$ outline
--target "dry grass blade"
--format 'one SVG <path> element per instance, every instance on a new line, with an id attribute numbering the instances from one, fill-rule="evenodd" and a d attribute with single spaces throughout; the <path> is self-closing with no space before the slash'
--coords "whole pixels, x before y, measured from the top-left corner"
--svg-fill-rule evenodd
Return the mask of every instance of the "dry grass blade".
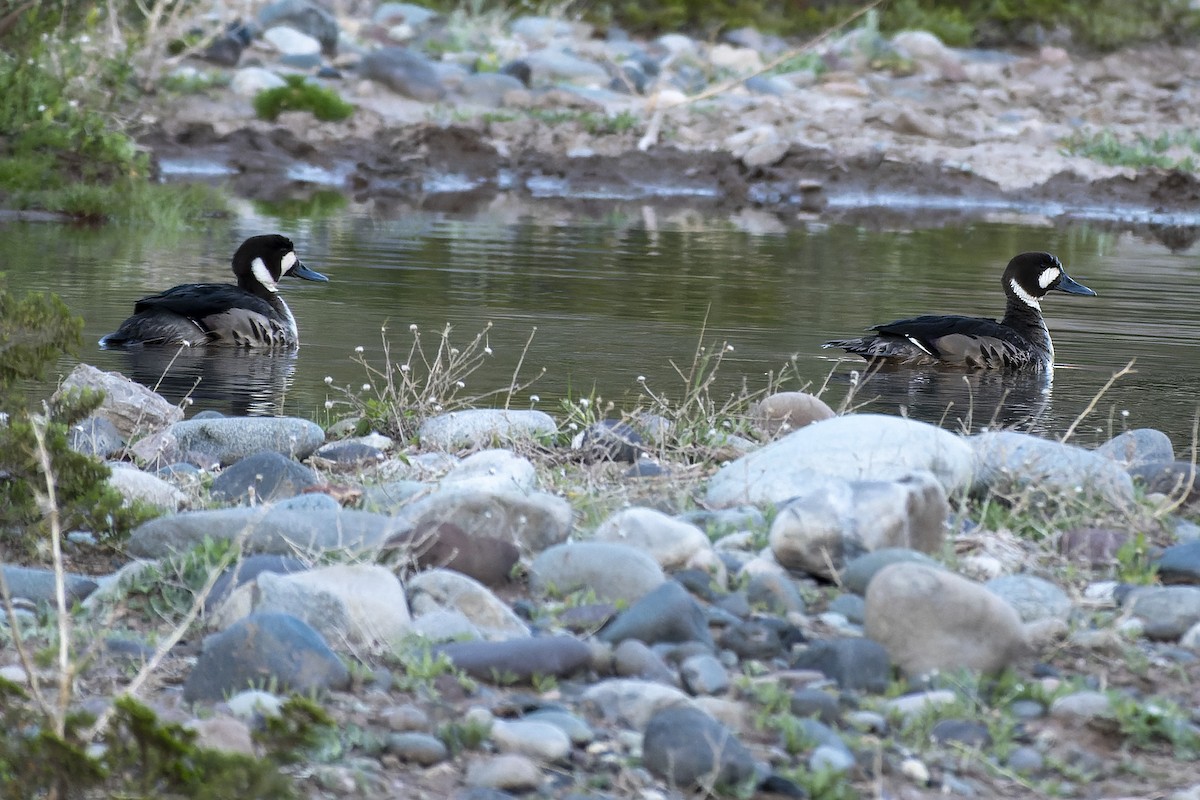
<path id="1" fill-rule="evenodd" d="M 1073 421 L 1059 441 L 1064 444 L 1073 434 L 1082 421 L 1093 412 L 1101 399 L 1114 384 L 1121 378 L 1134 373 L 1133 366 L 1137 359 L 1132 359 L 1123 368 L 1113 374 L 1093 397 L 1087 406 Z"/>

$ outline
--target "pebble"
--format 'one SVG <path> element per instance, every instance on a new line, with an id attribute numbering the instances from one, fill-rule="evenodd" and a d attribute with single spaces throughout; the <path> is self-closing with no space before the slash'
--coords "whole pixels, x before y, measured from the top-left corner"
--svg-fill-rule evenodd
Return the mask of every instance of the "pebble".
<path id="1" fill-rule="evenodd" d="M 583 588 L 593 591 L 597 600 L 634 602 L 665 582 L 666 577 L 661 567 L 651 556 L 636 548 L 623 544 L 604 542 L 573 542 L 548 548 L 537 555 L 530 566 L 531 587 L 535 592 L 544 593 L 552 589 L 561 597 Z"/>
<path id="2" fill-rule="evenodd" d="M 308 420 L 284 417 L 227 417 L 188 420 L 174 423 L 165 432 L 174 439 L 176 448 L 183 453 L 200 453 L 223 466 L 228 466 L 248 456 L 270 451 L 298 460 L 305 459 L 324 443 L 324 432 L 319 425 Z"/>
<path id="3" fill-rule="evenodd" d="M 210 491 L 213 498 L 221 502 L 234 504 L 243 503 L 254 505 L 294 497 L 302 494 L 305 490 L 318 484 L 320 480 L 313 470 L 279 453 L 267 451 L 248 456 L 225 469 L 213 480 Z"/>
<path id="4" fill-rule="evenodd" d="M 635 602 L 630 607 L 608 623 L 597 635 L 600 640 L 614 644 L 629 639 L 638 639 L 647 643 L 697 641 L 712 647 L 713 642 L 707 626 L 705 613 L 687 591 L 676 581 L 665 581 Z"/>
<path id="5" fill-rule="evenodd" d="M 1115 461 L 1127 470 L 1146 464 L 1156 462 L 1171 462 L 1175 460 L 1173 445 L 1169 437 L 1164 433 L 1155 429 L 1135 429 L 1121 433 L 1094 450 L 1097 454 Z"/>
<path id="6" fill-rule="evenodd" d="M 407 582 L 408 597 L 415 615 L 419 617 L 434 611 L 454 611 L 460 613 L 487 639 L 500 640 L 523 638 L 530 635 L 529 628 L 508 605 L 482 584 L 467 576 L 450 569 L 432 569 L 410 577 Z"/>
<path id="7" fill-rule="evenodd" d="M 867 691 L 875 693 L 884 691 L 890 682 L 892 673 L 892 665 L 886 649 L 880 644 L 869 639 L 833 639 L 813 641 L 797 652 L 791 663 L 794 668 L 816 670 L 837 683 L 842 689 Z"/>
<path id="8" fill-rule="evenodd" d="M 754 774 L 756 766 L 751 753 L 729 729 L 698 709 L 682 706 L 676 706 L 659 711 L 651 716 L 645 730 L 642 760 L 648 770 L 674 786 L 685 788 L 738 785 Z"/>
<path id="9" fill-rule="evenodd" d="M 1165 584 L 1200 584 L 1200 541 L 1192 541 L 1166 547 L 1153 563 L 1157 568 L 1157 574 L 1160 581 Z"/>
<path id="10" fill-rule="evenodd" d="M 728 671 L 717 657 L 707 654 L 698 654 L 686 658 L 680 665 L 680 675 L 684 686 L 692 695 L 719 695 L 725 693 L 731 685 Z"/>
<path id="11" fill-rule="evenodd" d="M 1002 496 L 1015 496 L 1030 492 L 1059 501 L 1095 497 L 1119 508 L 1127 508 L 1134 500 L 1133 485 L 1128 473 L 1111 459 L 1082 448 L 1014 431 L 999 431 L 978 434 L 969 438 L 979 462 L 975 477 L 976 489 L 990 491 Z"/>
<path id="12" fill-rule="evenodd" d="M 1043 619 L 1056 619 L 1065 621 L 1069 618 L 1073 607 L 1070 599 L 1064 590 L 1047 580 L 1031 575 L 1005 575 L 983 583 L 987 589 L 1003 598 L 1015 608 L 1024 622 L 1030 622 Z"/>
<path id="13" fill-rule="evenodd" d="M 387 752 L 394 754 L 403 761 L 416 763 L 426 767 L 439 763 L 448 759 L 450 754 L 445 744 L 438 738 L 429 734 L 420 732 L 401 732 L 387 735 L 385 748 Z"/>
<path id="14" fill-rule="evenodd" d="M 1190 586 L 1141 587 L 1130 593 L 1124 604 L 1136 618 L 1142 622 L 1144 635 L 1149 639 L 1161 641 L 1177 641 L 1193 626 L 1200 622 L 1200 587 Z"/>
<path id="15" fill-rule="evenodd" d="M 469 786 L 493 788 L 522 792 L 534 790 L 544 781 L 541 770 L 533 760 L 525 756 L 517 754 L 502 754 L 478 758 L 468 764 L 464 780 Z"/>
<path id="16" fill-rule="evenodd" d="M 507 721 L 497 719 L 491 727 L 491 738 L 497 749 L 503 753 L 515 753 L 529 757 L 537 761 L 550 764 L 562 761 L 570 753 L 572 746 L 570 738 L 561 728 L 548 722 L 533 720 L 523 720 Z"/>
<path id="17" fill-rule="evenodd" d="M 566 677 L 587 666 L 590 662 L 591 650 L 584 642 L 569 636 L 535 637 L 492 642 L 482 641 L 456 642 L 437 646 L 433 652 L 445 654 L 456 667 L 482 681 L 493 681 L 500 677 L 508 681 L 529 682 L 536 676 L 549 677 Z"/>
<path id="18" fill-rule="evenodd" d="M 423 421 L 418 430 L 418 437 L 423 446 L 450 451 L 470 447 L 490 447 L 495 442 L 515 443 L 524 442 L 536 442 L 557 433 L 557 426 L 552 417 L 541 411 L 525 410 L 467 409 L 433 417 Z"/>
<path id="19" fill-rule="evenodd" d="M 594 683 L 584 690 L 580 698 L 586 711 L 593 717 L 603 721 L 636 730 L 644 730 L 655 713 L 667 707 L 689 705 L 688 696 L 677 688 L 651 681 L 631 678 L 609 678 Z"/>
<path id="20" fill-rule="evenodd" d="M 711 544 L 704 532 L 691 523 L 671 517 L 654 509 L 642 507 L 634 507 L 621 510 L 601 523 L 593 533 L 593 541 L 603 541 L 623 543 L 637 548 L 651 555 L 664 569 L 669 571 L 682 568 L 692 562 L 700 552 L 711 550 Z"/>

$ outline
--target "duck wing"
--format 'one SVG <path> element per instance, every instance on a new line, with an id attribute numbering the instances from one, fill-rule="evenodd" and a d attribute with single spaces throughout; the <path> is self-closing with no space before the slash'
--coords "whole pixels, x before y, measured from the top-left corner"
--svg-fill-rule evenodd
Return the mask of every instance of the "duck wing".
<path id="1" fill-rule="evenodd" d="M 943 364 L 990 368 L 1023 362 L 1028 356 L 1028 344 L 1015 331 L 993 319 L 947 315 L 927 315 L 892 322 L 872 327 L 877 333 L 876 340 L 879 344 L 904 342 Z"/>
<path id="2" fill-rule="evenodd" d="M 177 286 L 158 294 L 145 297 L 135 303 L 135 314 L 170 312 L 194 321 L 206 328 L 203 321 L 207 318 L 227 313 L 235 309 L 266 316 L 271 315 L 272 309 L 268 302 L 235 285 L 213 283 L 209 284 L 189 284 Z"/>

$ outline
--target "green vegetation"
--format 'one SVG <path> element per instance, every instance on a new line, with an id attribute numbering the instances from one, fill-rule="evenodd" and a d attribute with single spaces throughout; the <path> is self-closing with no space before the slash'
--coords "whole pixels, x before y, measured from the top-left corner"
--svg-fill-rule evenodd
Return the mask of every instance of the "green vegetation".
<path id="1" fill-rule="evenodd" d="M 263 119 L 273 121 L 284 111 L 308 111 L 320 121 L 341 121 L 349 117 L 354 111 L 354 106 L 344 101 L 334 90 L 309 82 L 304 75 L 289 75 L 284 78 L 287 85 L 261 91 L 256 95 L 253 102 L 256 114 Z"/>
<path id="2" fill-rule="evenodd" d="M 1196 172 L 1198 167 L 1196 156 L 1200 153 L 1200 133 L 1189 131 L 1162 134 L 1152 139 L 1139 134 L 1134 142 L 1122 142 L 1111 130 L 1088 133 L 1076 133 L 1062 142 L 1062 149 L 1065 154 L 1084 156 L 1108 165 L 1140 168 L 1151 167 Z"/>
<path id="3" fill-rule="evenodd" d="M 98 50 L 97 41 L 108 41 L 103 11 L 63 0 L 27 3 L 4 16 L 0 31 L 0 161 L 0 204 L 14 208 L 54 211 L 89 220 L 145 221 L 160 225 L 223 211 L 224 203 L 213 189 L 164 187 L 153 182 L 149 157 L 137 146 L 130 132 L 139 112 L 139 85 L 135 69 L 137 40 L 130 40 L 126 47 L 109 53 Z"/>
<path id="4" fill-rule="evenodd" d="M 97 459 L 77 453 L 68 446 L 68 428 L 95 410 L 103 398 L 93 394 L 68 394 L 54 405 L 30 410 L 19 392 L 21 382 L 41 379 L 47 367 L 60 356 L 79 347 L 82 324 L 56 296 L 37 294 L 17 298 L 6 290 L 0 274 L 0 407 L 8 410 L 7 424 L 0 426 L 0 472 L 6 476 L 0 483 L 0 538 L 18 551 L 33 552 L 42 547 L 49 525 L 92 531 L 102 537 L 117 538 L 150 515 L 144 508 L 124 506 L 122 497 L 106 483 L 111 470 Z M 55 498 L 53 515 L 45 513 L 51 497 Z"/>

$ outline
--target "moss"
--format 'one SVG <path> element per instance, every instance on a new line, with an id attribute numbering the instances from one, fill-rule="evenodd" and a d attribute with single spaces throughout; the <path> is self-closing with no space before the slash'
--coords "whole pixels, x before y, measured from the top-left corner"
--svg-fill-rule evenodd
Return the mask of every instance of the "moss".
<path id="1" fill-rule="evenodd" d="M 286 86 L 261 91 L 254 97 L 254 106 L 256 113 L 260 118 L 273 121 L 284 111 L 307 111 L 313 114 L 317 119 L 325 121 L 340 121 L 349 117 L 354 111 L 354 107 L 345 101 L 333 90 L 308 82 L 304 76 L 290 75 L 285 78 Z"/>

